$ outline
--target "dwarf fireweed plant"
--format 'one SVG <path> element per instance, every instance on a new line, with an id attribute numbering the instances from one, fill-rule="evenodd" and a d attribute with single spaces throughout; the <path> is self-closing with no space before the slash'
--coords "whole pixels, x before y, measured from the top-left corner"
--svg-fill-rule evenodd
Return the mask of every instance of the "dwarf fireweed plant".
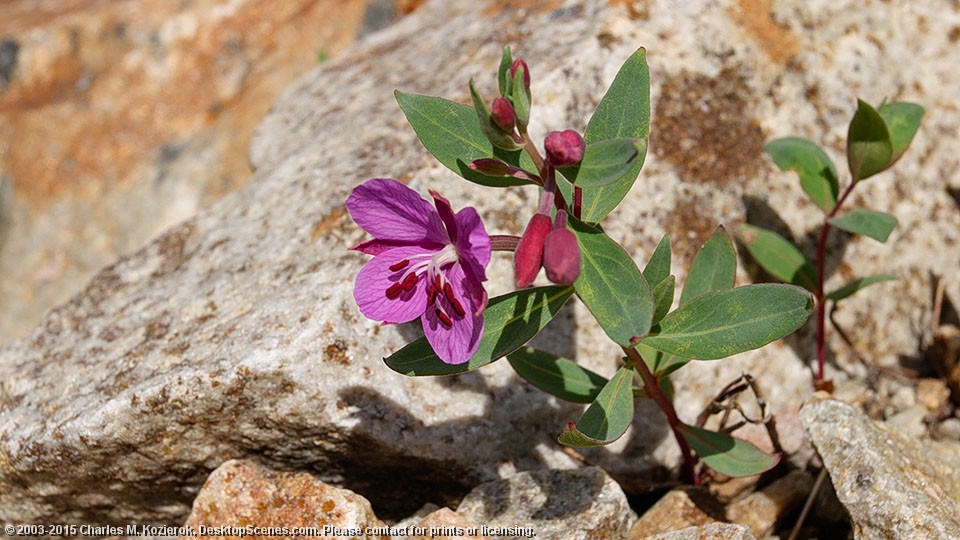
<path id="1" fill-rule="evenodd" d="M 643 48 L 624 63 L 582 133 L 571 129 L 549 133 L 542 142 L 543 153 L 528 132 L 531 110 L 530 72 L 524 60 L 514 60 L 506 47 L 498 69 L 498 96 L 488 102 L 470 80 L 472 107 L 435 97 L 396 92 L 397 102 L 425 148 L 442 164 L 466 180 L 495 189 L 536 189 L 540 199 L 521 237 L 489 234 L 474 208 L 455 210 L 440 194 L 431 191 L 432 204 L 396 180 L 371 178 L 354 189 L 346 205 L 355 222 L 374 237 L 352 248 L 373 256 L 356 277 L 355 298 L 363 315 L 388 324 L 420 320 L 425 334 L 384 359 L 388 367 L 407 376 L 453 375 L 474 370 L 505 357 L 519 375 L 537 387 L 566 401 L 590 404 L 577 422 L 568 422 L 558 439 L 563 444 L 582 447 L 606 445 L 621 437 L 632 422 L 635 398 L 651 398 L 662 410 L 682 453 L 686 480 L 699 484 L 698 459 L 714 470 L 733 476 L 755 475 L 774 466 L 780 458 L 726 434 L 681 422 L 674 407 L 669 375 L 693 360 L 711 360 L 758 348 L 797 330 L 813 311 L 813 297 L 803 288 L 787 284 L 760 284 L 735 287 L 736 254 L 731 240 L 721 225 L 692 260 L 678 305 L 673 309 L 676 281 L 671 272 L 671 241 L 664 236 L 642 270 L 616 240 L 605 233 L 600 223 L 624 198 L 637 179 L 645 157 L 649 128 L 649 74 Z M 616 371 L 609 379 L 562 357 L 526 346 L 562 308 L 576 294 L 608 337 L 623 350 Z M 488 300 L 483 285 L 492 250 L 512 252 L 517 290 Z M 531 287 L 542 267 L 552 285 Z"/>
<path id="2" fill-rule="evenodd" d="M 803 138 L 791 137 L 774 140 L 763 148 L 782 171 L 794 170 L 798 175 L 802 189 L 822 212 L 823 218 L 816 247 L 815 261 L 811 262 L 800 250 L 779 234 L 755 226 L 745 225 L 740 227 L 740 238 L 755 261 L 770 274 L 779 280 L 806 288 L 815 295 L 817 328 L 816 337 L 817 370 L 815 377 L 816 386 L 830 388 L 824 373 L 826 354 L 825 322 L 827 301 L 835 304 L 872 284 L 897 278 L 891 274 L 877 274 L 857 278 L 830 292 L 824 290 L 828 237 L 833 227 L 855 234 L 862 234 L 884 244 L 898 221 L 891 214 L 860 208 L 841 213 L 842 206 L 858 183 L 890 168 L 905 152 L 919 128 L 924 112 L 920 105 L 904 102 L 886 103 L 876 108 L 859 99 L 858 106 L 849 125 L 847 137 L 847 161 L 850 180 L 841 194 L 836 166 L 817 144 Z"/>

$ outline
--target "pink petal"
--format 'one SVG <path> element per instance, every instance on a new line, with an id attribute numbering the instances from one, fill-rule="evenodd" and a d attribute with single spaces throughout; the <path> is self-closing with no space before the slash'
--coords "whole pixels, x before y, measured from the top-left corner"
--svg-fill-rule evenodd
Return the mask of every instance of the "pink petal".
<path id="1" fill-rule="evenodd" d="M 473 207 L 467 207 L 460 210 L 455 217 L 458 230 L 458 237 L 456 243 L 458 251 L 461 255 L 461 259 L 467 267 L 468 274 L 478 281 L 486 281 L 485 270 L 491 259 L 492 248 L 489 236 L 479 215 Z"/>
<path id="2" fill-rule="evenodd" d="M 422 318 L 424 334 L 434 351 L 443 362 L 450 364 L 459 364 L 467 362 L 478 349 L 480 339 L 483 333 L 484 323 L 482 314 L 477 315 L 477 306 L 473 304 L 471 298 L 463 294 L 463 288 L 467 279 L 459 265 L 454 265 L 446 273 L 446 277 L 451 283 L 454 298 L 460 303 L 465 312 L 463 316 L 458 315 L 449 301 L 441 294 L 437 296 L 436 304 L 428 307 Z M 441 321 L 441 317 L 436 313 L 440 309 L 453 324 L 449 328 Z"/>
<path id="3" fill-rule="evenodd" d="M 403 278 L 407 269 L 415 262 L 413 261 L 405 268 L 393 272 L 389 267 L 403 260 L 431 253 L 421 247 L 411 246 L 397 248 L 386 251 L 367 262 L 357 275 L 354 293 L 355 299 L 363 315 L 370 319 L 390 323 L 401 323 L 413 320 L 421 316 L 425 310 L 427 298 L 425 279 L 421 276 L 414 288 L 393 299 L 387 298 L 385 290 Z"/>
<path id="4" fill-rule="evenodd" d="M 450 204 L 448 200 L 441 196 L 436 192 L 431 190 L 429 193 L 434 199 L 434 203 L 438 213 L 447 231 L 448 236 L 451 241 L 456 243 L 458 236 L 458 229 L 456 220 Z"/>
<path id="5" fill-rule="evenodd" d="M 360 227 L 378 239 L 384 241 L 399 241 L 409 243 L 419 243 L 428 242 L 444 244 L 448 241 L 445 227 L 436 210 L 416 192 L 394 179 L 375 178 L 368 180 L 354 189 L 346 202 L 346 206 L 351 216 Z"/>

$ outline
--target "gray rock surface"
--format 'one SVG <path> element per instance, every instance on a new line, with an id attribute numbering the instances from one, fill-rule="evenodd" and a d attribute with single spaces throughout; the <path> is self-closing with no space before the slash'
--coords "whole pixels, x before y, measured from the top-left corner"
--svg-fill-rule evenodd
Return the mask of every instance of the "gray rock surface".
<path id="1" fill-rule="evenodd" d="M 960 530 L 960 446 L 955 443 L 924 443 L 882 423 L 875 423 L 849 405 L 838 401 L 814 398 L 801 409 L 801 417 L 808 435 L 820 454 L 841 502 L 849 513 L 856 537 L 860 539 L 915 538 L 944 539 L 955 538 Z"/>
<path id="2" fill-rule="evenodd" d="M 713 523 L 696 527 L 692 527 L 650 536 L 644 538 L 644 540 L 756 540 L 756 537 L 751 533 L 749 528 L 743 525 L 720 523 Z"/>
<path id="3" fill-rule="evenodd" d="M 352 297 L 352 279 L 366 258 L 345 249 L 363 238 L 341 205 L 352 187 L 370 176 L 397 176 L 419 191 L 438 189 L 458 207 L 475 204 L 492 232 L 518 233 L 536 205 L 532 190 L 493 191 L 461 183 L 424 154 L 391 97 L 395 88 L 466 101 L 468 77 L 491 96 L 501 47 L 506 41 L 532 66 L 534 103 L 533 135 L 568 127 L 580 129 L 622 62 L 640 45 L 649 48 L 654 110 L 651 151 L 639 183 L 606 229 L 642 262 L 666 231 L 684 256 L 673 265 L 681 279 L 694 249 L 722 222 L 734 226 L 748 215 L 742 196 L 757 193 L 803 236 L 816 223 L 795 179 L 774 171 L 759 150 L 768 138 L 798 133 L 824 142 L 840 164 L 842 134 L 857 94 L 878 103 L 883 97 L 919 101 L 935 112 L 897 169 L 865 186 L 875 209 L 892 211 L 901 221 L 891 240 L 898 252 L 861 238 L 846 246 L 859 274 L 894 271 L 904 278 L 846 302 L 840 321 L 857 327 L 853 337 L 861 353 L 886 361 L 916 348 L 911 317 L 922 319 L 928 300 L 928 272 L 958 272 L 956 209 L 942 179 L 959 177 L 952 139 L 936 133 L 957 133 L 955 49 L 948 41 L 950 3 L 878 4 L 865 11 L 851 0 L 821 5 L 795 0 L 756 10 L 757 18 L 739 16 L 738 5 L 763 6 L 763 2 L 647 3 L 647 10 L 629 10 L 599 1 L 526 4 L 457 0 L 428 2 L 415 13 L 289 86 L 257 130 L 250 152 L 256 173 L 249 185 L 103 270 L 71 301 L 51 311 L 28 337 L 0 348 L 0 521 L 167 522 L 183 518 L 206 475 L 229 458 L 252 456 L 281 467 L 308 470 L 368 497 L 381 517 L 402 516 L 429 499 L 440 504 L 507 470 L 575 466 L 554 440 L 565 420 L 575 419 L 580 409 L 558 403 L 516 379 L 504 361 L 462 377 L 410 380 L 388 371 L 379 360 L 418 333 L 411 325 L 384 327 L 359 315 Z M 679 415 L 690 422 L 722 384 L 748 370 L 758 379 L 774 411 L 794 408 L 809 390 L 808 347 L 795 340 L 727 361 L 696 363 L 679 372 L 675 381 Z M 584 454 L 627 485 L 642 485 L 677 465 L 678 453 L 657 410 L 644 402 L 628 435 L 612 446 Z M 620 356 L 578 306 L 541 339 L 541 346 L 609 374 Z M 510 290 L 511 260 L 501 253 L 489 268 L 491 295 Z M 958 298 L 960 279 L 946 279 L 950 298 Z M 839 284 L 848 272 L 840 268 L 829 284 Z M 449 24 L 456 32 L 425 32 Z"/>
<path id="4" fill-rule="evenodd" d="M 510 538 L 528 538 L 526 531 L 532 531 L 538 538 L 562 540 L 608 540 L 625 538 L 636 518 L 620 486 L 599 468 L 586 467 L 574 470 L 547 470 L 518 473 L 506 479 L 483 484 L 470 492 L 457 508 L 457 513 L 471 521 L 500 531 L 489 535 Z M 509 528 L 521 529 L 514 534 L 510 533 Z"/>

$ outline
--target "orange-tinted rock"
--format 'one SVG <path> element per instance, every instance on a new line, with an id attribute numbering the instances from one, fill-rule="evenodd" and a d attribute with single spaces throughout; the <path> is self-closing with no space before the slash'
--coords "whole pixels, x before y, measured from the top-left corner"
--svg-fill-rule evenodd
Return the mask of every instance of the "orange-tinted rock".
<path id="1" fill-rule="evenodd" d="M 200 534 L 201 528 L 216 529 L 215 535 L 224 539 L 242 538 L 311 537 L 389 538 L 384 535 L 368 535 L 364 532 L 369 528 L 375 530 L 386 526 L 373 514 L 369 501 L 353 492 L 326 484 L 305 473 L 285 473 L 269 470 L 250 461 L 232 460 L 223 464 L 210 475 L 194 502 L 192 511 L 184 526 Z M 269 529 L 289 530 L 289 534 L 269 534 Z M 303 527 L 314 531 L 300 531 Z"/>
<path id="2" fill-rule="evenodd" d="M 0 223 L 0 297 L 10 300 L 0 312 L 0 342 L 25 334 L 45 311 L 77 292 L 93 272 L 245 183 L 251 174 L 247 151 L 253 128 L 282 89 L 298 76 L 354 41 L 359 31 L 371 27 L 366 13 L 373 0 L 240 0 L 233 2 L 171 2 L 167 0 L 138 0 L 125 2 L 8 0 L 0 18 Z M 416 9 L 407 1 L 392 13 Z"/>

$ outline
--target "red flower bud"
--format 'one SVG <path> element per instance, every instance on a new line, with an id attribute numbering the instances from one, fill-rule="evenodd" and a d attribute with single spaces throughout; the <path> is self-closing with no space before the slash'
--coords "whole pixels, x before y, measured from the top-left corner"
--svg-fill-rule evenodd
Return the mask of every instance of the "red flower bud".
<path id="1" fill-rule="evenodd" d="M 574 283 L 580 274 L 580 254 L 576 236 L 569 230 L 565 228 L 559 228 L 551 231 L 547 236 L 544 243 L 543 262 L 547 277 L 554 284 L 569 285 Z"/>
<path id="2" fill-rule="evenodd" d="M 515 76 L 518 67 L 522 66 L 524 71 L 523 79 L 524 87 L 529 95 L 530 83 L 530 72 L 528 67 L 526 63 L 521 59 L 517 59 L 513 61 L 510 70 L 511 79 Z"/>
<path id="3" fill-rule="evenodd" d="M 491 105 L 491 118 L 496 125 L 506 133 L 512 133 L 516 124 L 516 113 L 512 105 L 508 99 L 501 97 L 494 99 Z"/>
<path id="4" fill-rule="evenodd" d="M 551 221 L 548 215 L 537 213 L 530 220 L 520 240 L 515 252 L 515 278 L 517 287 L 522 288 L 531 284 L 540 270 L 544 251 L 544 242 L 551 229 Z"/>
<path id="5" fill-rule="evenodd" d="M 555 167 L 564 167 L 576 164 L 582 160 L 585 150 L 585 142 L 581 136 L 576 132 L 572 130 L 550 132 L 545 139 L 544 144 L 547 161 Z"/>

